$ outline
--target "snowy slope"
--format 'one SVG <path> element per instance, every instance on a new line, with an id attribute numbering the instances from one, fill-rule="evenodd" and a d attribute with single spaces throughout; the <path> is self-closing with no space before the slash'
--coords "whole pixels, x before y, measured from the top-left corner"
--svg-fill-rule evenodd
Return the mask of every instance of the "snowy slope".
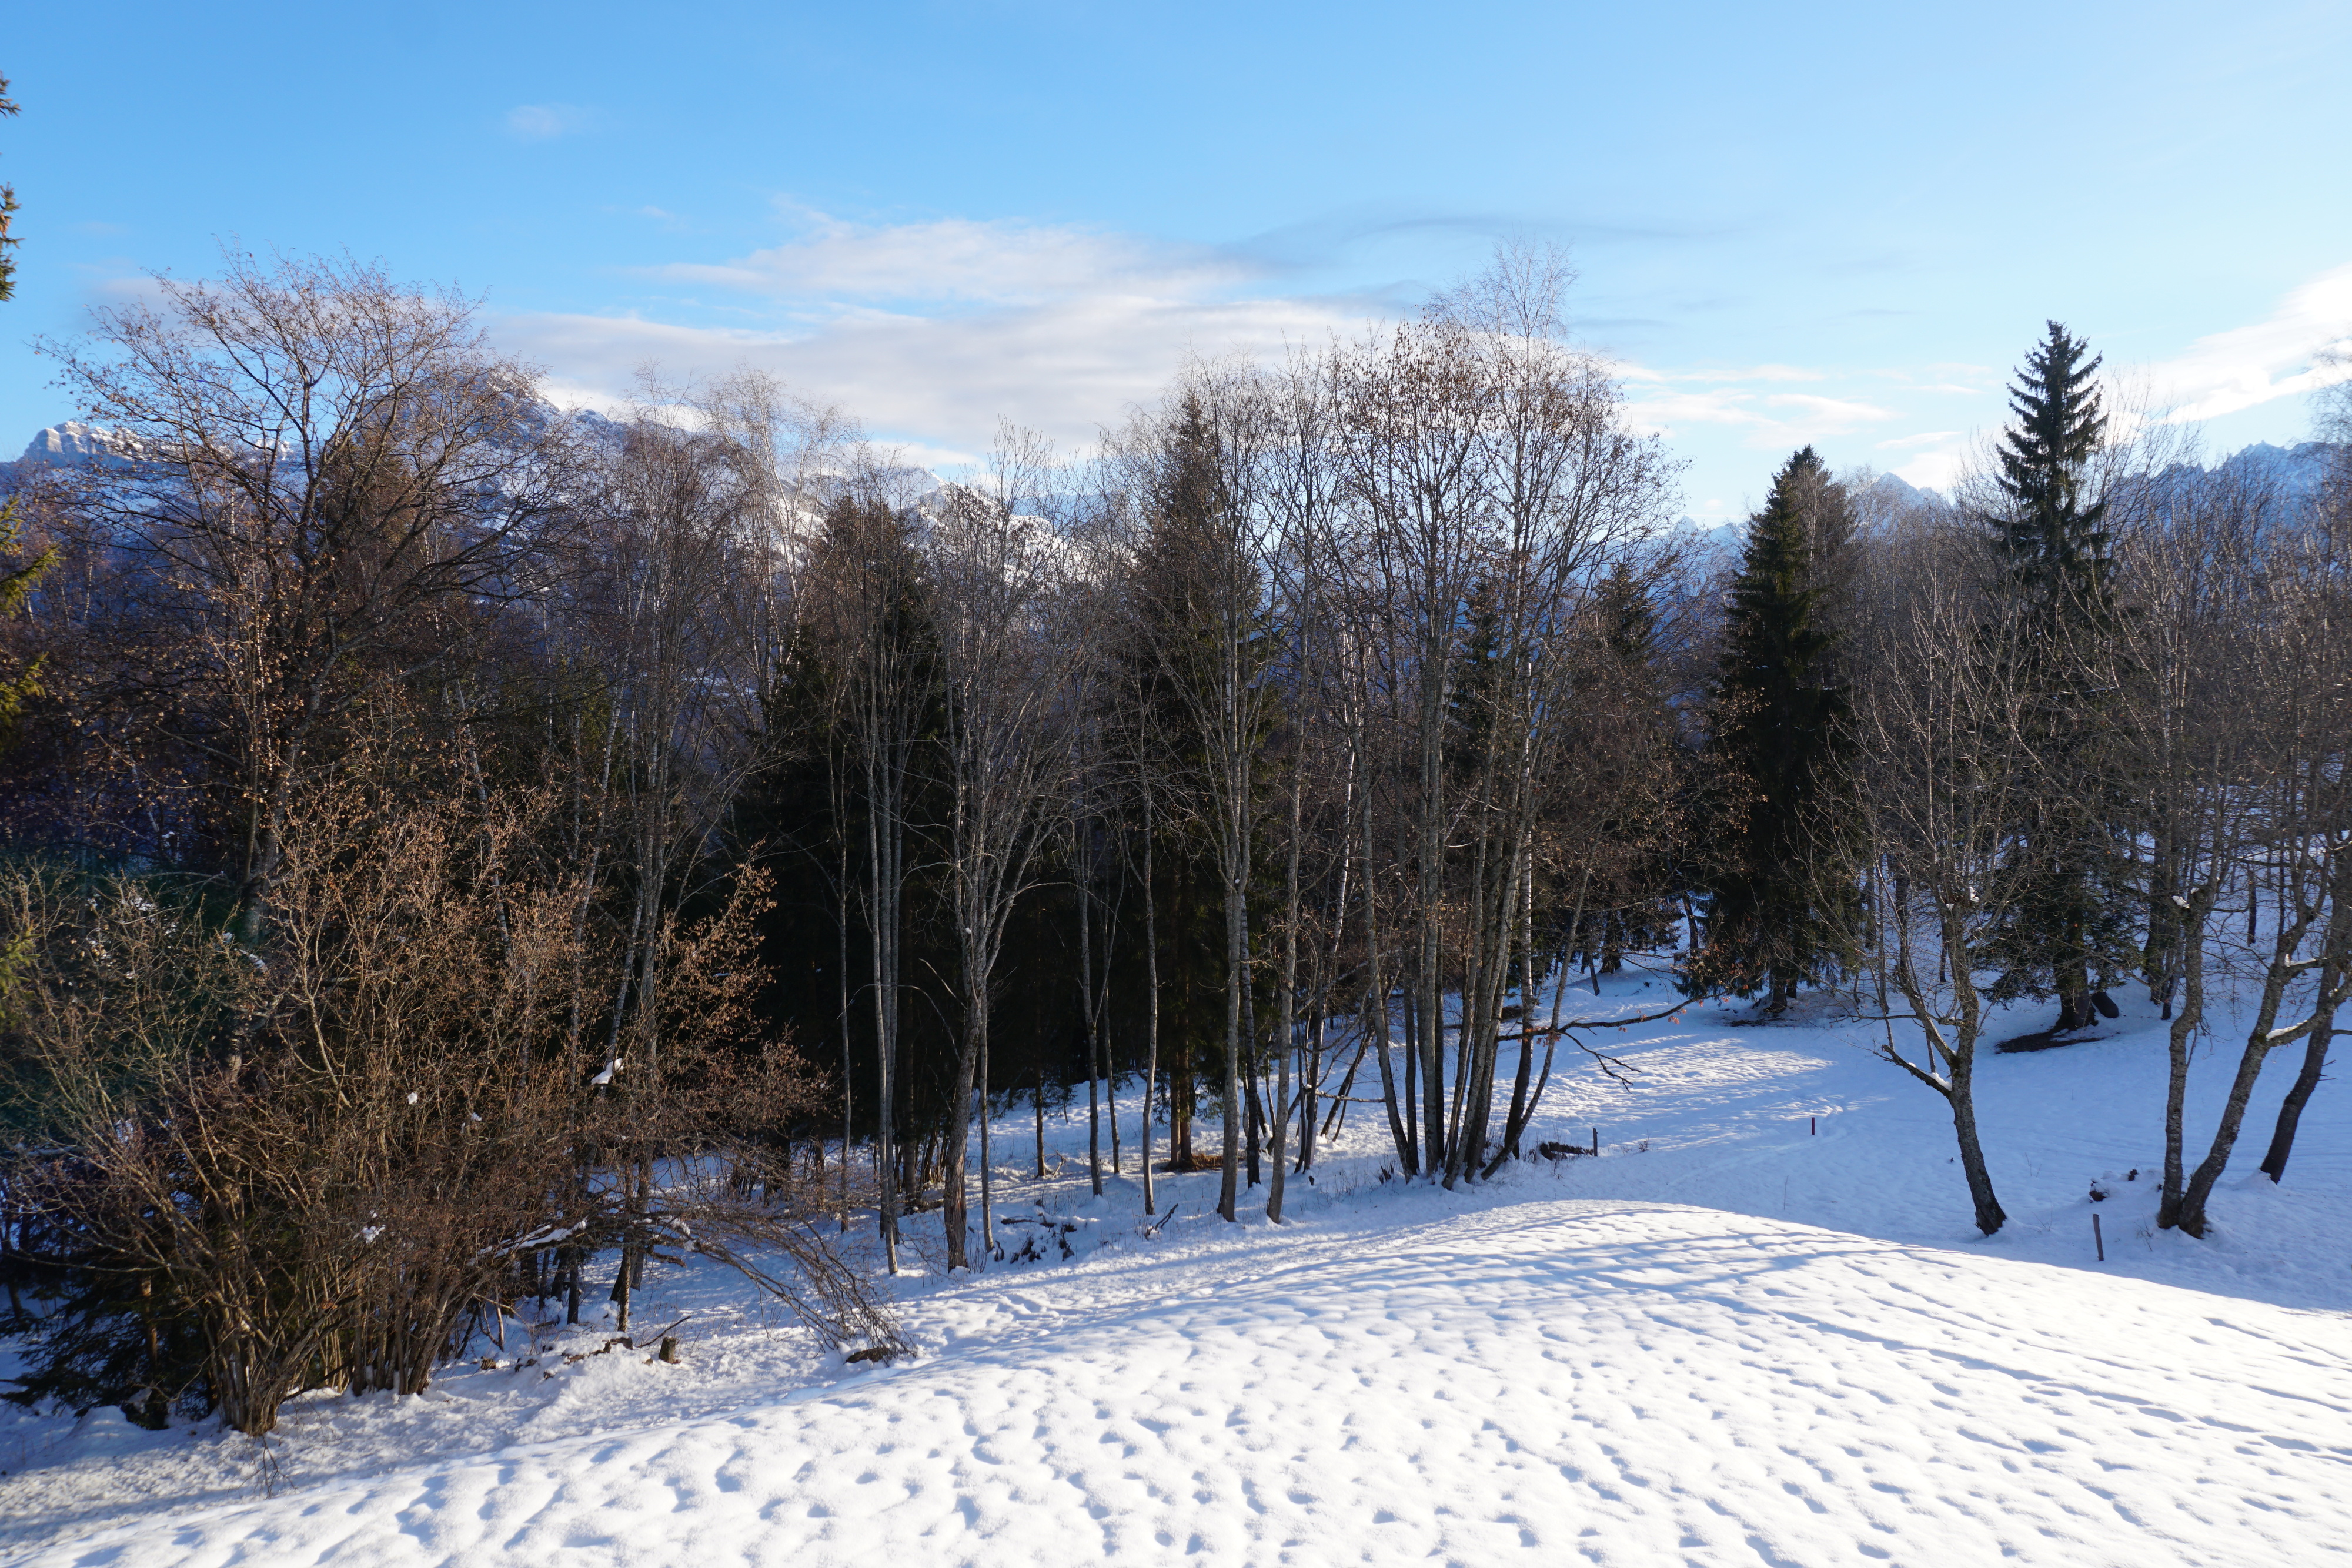
<path id="1" fill-rule="evenodd" d="M 1365 1110 L 1315 1186 L 1294 1186 L 1293 1225 L 1227 1227 L 1205 1214 L 1213 1177 L 1164 1181 L 1180 1213 L 1156 1240 L 1136 1234 L 1132 1184 L 1090 1203 L 1082 1180 L 1020 1181 L 1025 1108 L 998 1124 L 1013 1193 L 1082 1220 L 1076 1259 L 904 1285 L 919 1359 L 884 1371 L 852 1368 L 748 1317 L 721 1276 L 668 1280 L 648 1305 L 696 1311 L 681 1367 L 623 1355 L 447 1375 L 421 1399 L 309 1397 L 289 1407 L 274 1497 L 261 1497 L 252 1446 L 216 1433 L 141 1434 L 107 1411 L 76 1427 L 25 1416 L 0 1433 L 0 1544 L 38 1563 L 779 1563 L 1382 1562 L 1673 1563 L 2325 1563 L 2352 1557 L 2352 1374 L 2344 1362 L 2352 1286 L 2352 1107 L 2324 1087 L 2285 1186 L 2227 1180 L 2211 1243 L 2148 1232 L 2146 1175 L 2102 1205 L 2111 1261 L 2091 1257 L 2089 1178 L 2153 1162 L 2162 1037 L 2130 1015 L 2108 1041 L 1986 1063 L 1982 1095 L 2010 1228 L 1974 1239 L 1937 1102 L 1865 1055 L 1860 1025 L 1736 1028 L 1741 1015 L 1712 1008 L 1609 1040 L 1642 1073 L 1631 1091 L 1572 1071 L 1544 1136 L 1602 1134 L 1604 1157 L 1522 1167 L 1475 1196 L 1383 1183 Z M 2229 1062 L 2200 1062 L 2200 1123 Z M 1623 981 L 1603 1005 L 1642 1011 L 1639 981 Z"/>
<path id="2" fill-rule="evenodd" d="M 2352 1391 L 2335 1323 L 2265 1305 L 2216 1321 L 2208 1299 L 2179 1290 L 1658 1205 L 1551 1198 L 1525 1180 L 1519 1200 L 1454 1216 L 1423 1194 L 1406 1226 L 1387 1212 L 1284 1245 L 1200 1245 L 1189 1258 L 1108 1256 L 1044 1290 L 1012 1281 L 961 1292 L 927 1316 L 936 1344 L 918 1364 L 818 1385 L 726 1417 L 510 1449 L 99 1536 L 42 1563 L 707 1562 L 1036 1563 L 1207 1554 L 1250 1563 L 1570 1558 L 1600 1563 L 2310 1563 L 2342 1559 L 2341 1521 L 2352 1501 Z"/>

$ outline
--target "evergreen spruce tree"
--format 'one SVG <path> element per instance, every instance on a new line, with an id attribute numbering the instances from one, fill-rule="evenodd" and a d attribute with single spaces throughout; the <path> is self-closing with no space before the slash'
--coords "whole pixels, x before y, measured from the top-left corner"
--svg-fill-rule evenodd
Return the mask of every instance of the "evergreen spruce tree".
<path id="1" fill-rule="evenodd" d="M 16 502 L 14 497 L 0 506 L 0 620 L 22 613 L 45 574 L 58 558 L 54 545 L 26 559 L 19 543 L 23 532 L 16 520 Z M 12 743 L 23 711 L 29 701 L 40 694 L 41 656 L 20 657 L 0 645 L 0 750 Z"/>
<path id="2" fill-rule="evenodd" d="M 1713 845 L 1705 872 L 1706 940 L 1683 977 L 1685 990 L 1764 996 L 1769 1012 L 1784 1011 L 1797 987 L 1852 963 L 1861 918 L 1854 852 L 1837 800 L 1846 695 L 1836 667 L 1840 636 L 1829 616 L 1829 586 L 1853 525 L 1848 499 L 1810 445 L 1794 455 L 1775 477 L 1764 508 L 1751 517 L 1710 700 Z"/>
<path id="3" fill-rule="evenodd" d="M 2106 426 L 2094 377 L 2102 361 L 2053 320 L 2011 389 L 2013 423 L 2000 446 L 1998 485 L 2006 505 L 1984 516 L 2001 570 L 2001 612 L 2029 629 L 2024 685 L 2032 696 L 2021 719 L 2042 757 L 2046 780 L 2029 816 L 2016 824 L 2004 873 L 2014 882 L 2000 906 L 2009 912 L 1987 952 L 2001 971 L 1990 994 L 1997 1000 L 2054 995 L 2060 1009 L 2053 1033 L 2093 1024 L 2095 992 L 2122 975 L 2132 958 L 2127 825 L 2108 751 L 2115 700 L 2099 671 L 2118 623 L 2104 500 L 2091 496 L 2087 470 Z"/>
<path id="4" fill-rule="evenodd" d="M 21 241 L 10 232 L 14 216 L 19 208 L 12 185 L 0 183 L 0 302 L 13 298 L 16 265 L 12 253 Z M 13 118 L 19 112 L 18 106 L 5 95 L 9 85 L 5 76 L 0 76 L 0 118 Z"/>
<path id="5" fill-rule="evenodd" d="M 1597 974 L 1619 974 L 1627 950 L 1652 950 L 1671 941 L 1679 920 L 1675 900 L 1669 893 L 1684 885 L 1677 876 L 1677 857 L 1667 850 L 1667 835 L 1645 813 L 1632 819 L 1608 818 L 1601 831 L 1627 853 L 1609 876 L 1584 891 L 1589 933 L 1578 933 L 1580 946 L 1596 947 Z M 1607 670 L 1595 688 L 1671 737 L 1677 724 L 1660 672 L 1660 616 L 1647 583 L 1624 562 L 1615 562 L 1596 589 L 1593 617 Z"/>
<path id="6" fill-rule="evenodd" d="M 1501 658 L 1501 615 L 1491 580 L 1474 581 L 1461 612 L 1465 622 L 1458 673 L 1449 687 L 1444 755 L 1446 770 L 1457 788 L 1466 785 L 1475 777 L 1493 735 L 1496 706 L 1505 669 Z"/>
<path id="7" fill-rule="evenodd" d="M 1223 716 L 1240 718 L 1252 751 L 1271 742 L 1279 717 L 1260 678 L 1274 657 L 1274 632 L 1260 608 L 1254 567 L 1234 537 L 1219 432 L 1197 396 L 1188 394 L 1172 409 L 1160 437 L 1126 586 L 1128 606 L 1114 655 L 1133 703 L 1114 718 L 1114 745 L 1134 768 L 1153 777 L 1156 921 L 1160 943 L 1160 1034 L 1172 1166 L 1192 1159 L 1192 1123 L 1201 1085 L 1223 1077 L 1222 1116 L 1228 1129 L 1244 1123 L 1238 1098 L 1255 1062 L 1255 1041 L 1233 1016 L 1241 994 L 1228 942 L 1235 925 L 1262 933 L 1274 888 L 1274 865 L 1250 860 L 1236 909 L 1229 904 L 1218 815 L 1234 803 L 1220 797 L 1240 783 L 1250 797 L 1241 814 L 1250 822 L 1260 819 L 1269 773 L 1246 768 L 1237 779 L 1211 733 Z M 1246 696 L 1234 714 L 1221 716 L 1223 684 L 1230 678 Z M 1254 986 L 1241 1016 L 1258 1014 Z M 1139 812 L 1126 826 L 1140 830 Z"/>
<path id="8" fill-rule="evenodd" d="M 1648 666 L 1657 656 L 1658 612 L 1643 580 L 1623 561 L 1614 562 L 1596 591 L 1596 619 L 1606 651 L 1618 662 L 1630 667 Z"/>
<path id="9" fill-rule="evenodd" d="M 2005 432 L 1999 454 L 1999 486 L 2009 506 L 1986 518 L 2015 592 L 2052 630 L 2112 612 L 2105 500 L 2085 498 L 2086 469 L 2105 434 L 2105 421 L 2093 377 L 2103 362 L 2058 322 L 2051 321 L 2043 342 L 2032 350 L 2011 392 L 2011 407 L 2018 421 Z"/>
<path id="10" fill-rule="evenodd" d="M 5 747 L 26 700 L 38 695 L 39 658 L 19 662 L 0 650 L 0 747 Z M 0 573 L 0 617 L 19 612 L 58 555 L 54 548 L 37 554 L 29 561 Z M 0 183 L 0 302 L 12 298 L 15 264 L 10 253 L 20 242 L 8 232 L 17 204 L 12 187 Z M 14 497 L 0 507 L 0 559 L 14 559 L 21 533 Z M 18 108 L 6 95 L 8 78 L 0 76 L 0 118 L 14 117 Z"/>

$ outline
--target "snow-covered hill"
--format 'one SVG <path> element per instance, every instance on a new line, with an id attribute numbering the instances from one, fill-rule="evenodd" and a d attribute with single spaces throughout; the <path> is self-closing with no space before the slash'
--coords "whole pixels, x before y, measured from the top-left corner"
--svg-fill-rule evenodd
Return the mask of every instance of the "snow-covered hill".
<path id="1" fill-rule="evenodd" d="M 0 1550 L 38 1563 L 1055 1563 L 1116 1561 L 1788 1563 L 2309 1564 L 2344 1560 L 2352 1498 L 2352 1102 L 2324 1086 L 2284 1187 L 2232 1168 L 2205 1243 L 2152 1228 L 2162 1034 L 2133 1011 L 2101 1042 L 1984 1063 L 1979 1099 L 2010 1228 L 1975 1238 L 1938 1102 L 1869 1056 L 1859 1023 L 1746 1027 L 1744 1012 L 1711 1007 L 1608 1039 L 1640 1072 L 1632 1090 L 1571 1069 L 1540 1135 L 1602 1145 L 1602 1156 L 1528 1164 L 1474 1194 L 1389 1182 L 1366 1107 L 1281 1228 L 1216 1220 L 1212 1175 L 1161 1178 L 1177 1215 L 1155 1239 L 1141 1235 L 1132 1179 L 1096 1202 L 1075 1173 L 1029 1182 L 1026 1105 L 1009 1108 L 995 1134 L 1009 1217 L 1066 1216 L 1076 1257 L 902 1284 L 918 1358 L 884 1370 L 853 1367 L 772 1325 L 720 1274 L 677 1274 L 651 1289 L 646 1322 L 690 1311 L 680 1366 L 619 1351 L 565 1364 L 605 1334 L 512 1338 L 496 1370 L 451 1370 L 424 1397 L 298 1400 L 268 1453 L 218 1432 L 142 1434 L 110 1412 L 0 1426 Z M 2200 1061 L 2193 1124 L 2209 1125 L 2228 1054 Z M 1662 987 L 1628 977 L 1602 1002 L 1627 1014 L 1653 1008 Z M 2105 1184 L 2105 1263 L 2093 1255 L 2092 1180 Z M 1052 1132 L 1066 1173 L 1084 1125 L 1062 1121 Z M 2252 1124 L 2264 1129 L 2285 1075 L 2274 1073 Z"/>
<path id="2" fill-rule="evenodd" d="M 930 1353 L 911 1365 L 819 1382 L 709 1419 L 650 1422 L 292 1490 L 278 1499 L 121 1529 L 33 1560 L 47 1563 L 845 1563 L 1029 1564 L 1128 1561 L 1701 1563 L 2315 1563 L 2352 1503 L 2352 1375 L 2341 1362 L 2340 1322 L 2247 1302 L 2217 1318 L 2210 1299 L 2165 1286 L 1654 1203 L 1557 1197 L 1524 1177 L 1507 1199 L 1459 1211 L 1424 1193 L 1328 1219 L 1299 1233 L 1113 1253 L 1050 1280 L 1002 1276 L 942 1296 L 924 1314 Z M 656 1384 L 670 1368 L 616 1366 L 611 1377 Z"/>

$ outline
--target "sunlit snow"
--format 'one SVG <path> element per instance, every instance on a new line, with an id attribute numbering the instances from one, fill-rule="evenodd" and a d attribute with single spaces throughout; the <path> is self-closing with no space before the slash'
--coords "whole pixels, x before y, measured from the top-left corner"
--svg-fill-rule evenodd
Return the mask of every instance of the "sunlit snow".
<path id="1" fill-rule="evenodd" d="M 1629 1090 L 1570 1063 L 1536 1136 L 1603 1147 L 1601 1157 L 1533 1162 L 1460 1195 L 1383 1179 L 1378 1107 L 1360 1106 L 1313 1184 L 1293 1177 L 1287 1226 L 1217 1220 L 1213 1174 L 1160 1178 L 1164 1230 L 1140 1235 L 1131 1085 L 1123 1088 L 1128 1175 L 1097 1203 L 1084 1181 L 1084 1105 L 1048 1124 L 1058 1175 L 1035 1184 L 1026 1102 L 999 1109 L 1000 1215 L 1067 1217 L 1076 1257 L 901 1282 L 916 1359 L 886 1368 L 844 1365 L 716 1270 L 649 1277 L 640 1322 L 685 1319 L 681 1365 L 621 1349 L 569 1363 L 611 1333 L 509 1328 L 496 1371 L 450 1367 L 425 1396 L 298 1399 L 267 1450 L 209 1427 L 149 1436 L 106 1410 L 82 1420 L 12 1415 L 0 1434 L 0 1548 L 34 1563 L 1056 1563 L 1140 1562 L 1692 1564 L 2310 1564 L 2345 1560 L 2352 1505 L 2352 1374 L 2344 1362 L 2352 1286 L 2352 1105 L 2332 1082 L 2315 1099 L 2285 1186 L 2252 1175 L 2287 1074 L 2274 1064 L 2204 1243 L 2153 1229 L 2164 1038 L 2143 1007 L 2099 1042 L 1982 1063 L 1979 1099 L 2010 1228 L 1989 1241 L 1973 1232 L 1940 1102 L 1868 1054 L 1869 1029 L 1850 1021 L 1746 1028 L 1746 1011 L 1710 1006 L 1602 1040 L 1640 1072 Z M 1600 1005 L 1626 1015 L 1657 1009 L 1664 986 L 1615 979 Z M 2229 1058 L 2200 1057 L 2194 1125 L 2208 1125 Z M 2095 1261 L 2090 1221 L 2096 1182 L 2109 1261 Z"/>

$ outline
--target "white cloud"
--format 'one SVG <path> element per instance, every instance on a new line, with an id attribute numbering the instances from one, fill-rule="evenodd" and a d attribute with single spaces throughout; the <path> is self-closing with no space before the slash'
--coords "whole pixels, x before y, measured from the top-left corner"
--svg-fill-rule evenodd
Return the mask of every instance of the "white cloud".
<path id="1" fill-rule="evenodd" d="M 1050 306 L 938 319 L 894 316 L 845 319 L 805 335 L 669 324 L 634 319 L 549 315 L 509 318 L 500 337 L 576 386 L 624 392 L 640 366 L 656 363 L 669 376 L 717 374 L 740 363 L 771 371 L 805 394 L 841 405 L 879 432 L 983 449 L 1000 415 L 1042 429 L 1061 442 L 1083 442 L 1160 389 L 1191 353 L 1265 353 L 1290 341 L 1317 340 L 1337 319 L 1309 303 L 1255 299 L 1224 304 L 1091 297 Z"/>
<path id="2" fill-rule="evenodd" d="M 657 270 L 673 280 L 711 283 L 793 300 L 824 302 L 835 308 L 887 301 L 993 305 L 1034 304 L 1067 295 L 1120 292 L 1149 298 L 1187 298 L 1247 282 L 1249 272 L 1232 259 L 1206 248 L 1171 246 L 1077 227 L 951 218 L 897 225 L 857 225 L 803 212 L 807 233 L 793 241 L 722 265 L 679 263 Z"/>
<path id="3" fill-rule="evenodd" d="M 578 106 L 552 103 L 519 106 L 509 110 L 504 118 L 506 127 L 510 133 L 521 139 L 532 141 L 548 140 L 588 130 L 593 119 L 592 111 Z"/>
<path id="4" fill-rule="evenodd" d="M 1641 382 L 1710 384 L 1745 382 L 1816 382 L 1827 379 L 1828 372 L 1818 369 L 1769 362 L 1748 367 L 1663 371 L 1629 362 L 1620 365 L 1620 373 L 1627 382 Z"/>
<path id="5" fill-rule="evenodd" d="M 2175 409 L 2169 419 L 2176 423 L 2214 418 L 2284 397 L 2314 391 L 2352 375 L 2352 364 L 2318 364 L 2315 360 L 2324 350 L 2352 350 L 2352 264 L 2327 270 L 2290 292 L 2277 309 L 2263 321 L 2200 338 L 2181 354 L 2146 368 L 2147 379 L 2158 397 Z"/>
<path id="6" fill-rule="evenodd" d="M 788 206 L 793 237 L 729 260 L 679 260 L 641 274 L 684 295 L 635 315 L 532 315 L 506 318 L 499 331 L 510 345 L 546 364 L 580 402 L 616 402 L 649 363 L 671 379 L 714 376 L 743 363 L 772 371 L 803 395 L 836 404 L 938 466 L 985 451 L 998 419 L 1011 418 L 1076 447 L 1158 393 L 1189 357 L 1263 356 L 1350 329 L 1382 311 L 1368 296 L 1278 294 L 1261 267 L 1234 253 L 1073 225 L 945 217 L 896 225 L 857 224 Z M 1720 492 L 1719 469 L 1747 465 L 1749 453 L 1815 444 L 1881 453 L 1909 483 L 1945 489 L 1969 461 L 1974 435 L 1953 427 L 1977 414 L 1998 423 L 2000 372 L 1979 364 L 1949 361 L 1905 367 L 1811 367 L 1778 362 L 1685 368 L 1622 362 L 1631 418 L 1700 460 L 1693 478 Z M 2162 401 L 2189 419 L 2230 412 L 2320 385 L 2313 352 L 2352 331 L 2352 266 L 2298 287 L 2266 321 L 2209 337 L 2147 373 Z"/>
<path id="7" fill-rule="evenodd" d="M 1927 453 L 1891 470 L 1897 476 L 1918 488 L 1948 491 L 1969 465 L 1969 455 L 1965 442 L 1957 442 L 1948 449 Z"/>
<path id="8" fill-rule="evenodd" d="M 1899 417 L 1895 412 L 1864 402 L 1805 394 L 1784 393 L 1767 396 L 1763 401 L 1773 407 L 1799 410 L 1808 416 L 1811 424 L 1827 434 L 1849 434 L 1871 423 Z"/>
<path id="9" fill-rule="evenodd" d="M 744 363 L 772 371 L 806 396 L 838 404 L 884 437 L 914 440 L 940 456 L 983 452 L 1000 416 L 1035 427 L 1064 444 L 1080 445 L 1162 389 L 1189 356 L 1268 355 L 1353 326 L 1364 314 L 1350 298 L 1252 295 L 1249 270 L 1215 252 L 1063 226 L 950 219 L 892 226 L 844 225 L 815 214 L 801 238 L 722 265 L 680 263 L 656 269 L 656 277 L 724 289 L 723 311 L 753 326 L 688 325 L 629 317 L 531 315 L 505 318 L 498 330 L 508 345 L 543 363 L 580 402 L 622 396 L 641 366 L 656 363 L 667 377 L 711 376 Z"/>
<path id="10" fill-rule="evenodd" d="M 1638 394 L 1629 400 L 1629 412 L 1646 427 L 1670 434 L 1679 425 L 1694 423 L 1737 426 L 1748 432 L 1748 445 L 1759 448 L 1805 444 L 1824 436 L 1851 434 L 1880 422 L 1899 417 L 1894 411 L 1869 402 L 1806 393 L 1757 392 L 1733 385 L 1698 392 Z"/>

